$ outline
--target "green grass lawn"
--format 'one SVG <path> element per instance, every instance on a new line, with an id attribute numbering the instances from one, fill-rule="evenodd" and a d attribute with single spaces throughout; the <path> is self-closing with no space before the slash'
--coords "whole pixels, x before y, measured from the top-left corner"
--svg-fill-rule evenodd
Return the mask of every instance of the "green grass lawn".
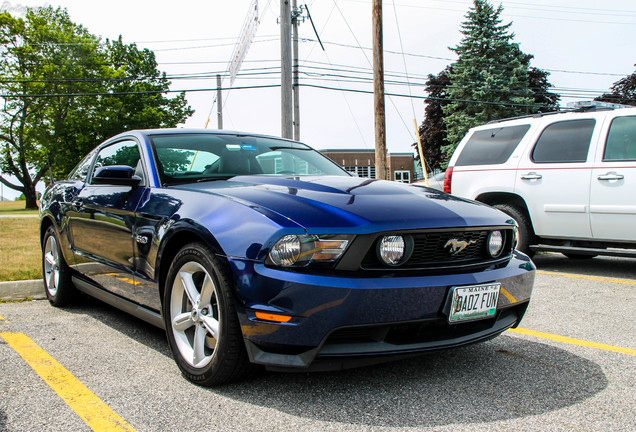
<path id="1" fill-rule="evenodd" d="M 37 215 L 39 211 L 35 210 L 25 210 L 26 201 L 2 201 L 0 204 L 0 215 L 8 215 L 6 216 L 15 215 Z"/>
<path id="2" fill-rule="evenodd" d="M 9 217 L 2 217 L 0 221 L 0 281 L 7 281 L 41 279 L 41 254 L 39 234 L 39 218 Z M 24 201 L 19 202 L 0 202 L 0 215 L 37 214 L 37 211 L 24 211 Z"/>

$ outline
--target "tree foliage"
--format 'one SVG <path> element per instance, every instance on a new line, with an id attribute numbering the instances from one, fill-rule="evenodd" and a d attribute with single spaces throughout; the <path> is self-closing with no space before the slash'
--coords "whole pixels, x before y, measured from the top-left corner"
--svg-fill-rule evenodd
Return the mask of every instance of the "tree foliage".
<path id="1" fill-rule="evenodd" d="M 444 90 L 444 98 L 448 100 L 441 103 L 435 99 L 427 99 L 427 111 L 430 106 L 433 117 L 429 121 L 428 114 L 421 129 L 424 133 L 435 130 L 435 145 L 441 146 L 442 167 L 446 164 L 457 145 L 469 128 L 496 119 L 516 116 L 541 111 L 550 111 L 558 109 L 559 96 L 549 92 L 548 72 L 530 66 L 532 55 L 524 54 L 517 44 L 513 42 L 514 34 L 510 32 L 511 23 L 503 25 L 501 18 L 502 6 L 495 8 L 485 0 L 474 0 L 474 4 L 470 9 L 462 26 L 463 39 L 457 46 L 450 49 L 457 53 L 459 59 L 444 71 L 448 81 Z M 438 119 L 443 114 L 443 128 Z M 437 98 L 427 89 L 431 98 Z M 428 85 L 434 81 L 429 77 Z M 444 142 L 438 141 L 443 136 Z"/>
<path id="2" fill-rule="evenodd" d="M 610 93 L 606 93 L 599 97 L 595 98 L 595 100 L 605 102 L 627 105 L 636 106 L 636 72 L 615 82 L 610 89 Z"/>
<path id="3" fill-rule="evenodd" d="M 109 136 L 133 128 L 172 127 L 183 121 L 193 112 L 187 104 L 184 93 L 171 99 L 164 96 L 170 83 L 158 70 L 154 55 L 150 50 L 138 50 L 134 44 L 126 45 L 120 40 L 103 42 L 80 25 L 73 23 L 66 9 L 48 7 L 27 9 L 24 18 L 17 18 L 6 12 L 0 14 L 0 49 L 2 56 L 0 63 L 0 88 L 4 104 L 0 117 L 0 172 L 15 176 L 20 184 L 14 184 L 0 174 L 0 182 L 25 194 L 28 209 L 36 206 L 35 186 L 46 174 L 56 178 L 66 175 L 85 153 Z"/>
<path id="4" fill-rule="evenodd" d="M 446 128 L 444 122 L 444 118 L 443 107 L 449 103 L 447 96 L 447 90 L 450 84 L 449 73 L 452 67 L 448 67 L 437 75 L 430 74 L 426 83 L 425 91 L 429 95 L 426 101 L 425 114 L 425 119 L 419 129 L 420 138 L 422 146 L 422 150 L 427 170 L 430 171 L 441 168 L 444 161 L 441 151 L 441 147 L 446 138 Z M 417 143 L 414 144 L 417 150 Z"/>

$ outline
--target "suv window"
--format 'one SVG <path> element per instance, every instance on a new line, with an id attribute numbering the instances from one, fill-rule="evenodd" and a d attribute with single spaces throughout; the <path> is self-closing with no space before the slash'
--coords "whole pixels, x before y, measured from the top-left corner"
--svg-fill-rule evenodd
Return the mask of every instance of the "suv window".
<path id="1" fill-rule="evenodd" d="M 608 135 L 605 149 L 603 157 L 603 161 L 632 161 L 636 160 L 636 116 L 629 116 L 625 117 L 617 117 L 612 121 Z"/>
<path id="2" fill-rule="evenodd" d="M 459 166 L 497 164 L 501 164 L 505 163 L 514 151 L 529 129 L 530 124 L 506 127 L 498 127 L 474 132 L 465 145 L 456 163 Z"/>
<path id="3" fill-rule="evenodd" d="M 556 122 L 551 124 L 545 128 L 538 140 L 532 152 L 531 158 L 534 163 L 569 163 L 586 162 L 595 122 L 595 119 L 583 119 L 581 120 L 575 120 Z"/>

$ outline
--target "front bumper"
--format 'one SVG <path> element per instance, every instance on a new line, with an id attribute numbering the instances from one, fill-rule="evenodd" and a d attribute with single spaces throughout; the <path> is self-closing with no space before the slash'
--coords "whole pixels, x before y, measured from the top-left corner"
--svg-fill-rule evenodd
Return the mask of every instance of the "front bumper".
<path id="1" fill-rule="evenodd" d="M 525 255 L 516 254 L 505 266 L 475 273 L 422 276 L 380 277 L 350 277 L 304 274 L 269 268 L 258 262 L 231 259 L 230 263 L 237 277 L 238 295 L 237 309 L 250 361 L 276 369 L 294 368 L 328 370 L 369 363 L 467 344 L 492 338 L 511 327 L 516 327 L 523 317 L 531 295 L 535 272 L 534 264 Z M 490 283 L 496 281 L 502 283 L 496 315 L 492 318 L 449 325 L 444 309 L 450 287 Z M 286 323 L 274 323 L 257 319 L 255 311 L 292 315 L 292 320 Z"/>

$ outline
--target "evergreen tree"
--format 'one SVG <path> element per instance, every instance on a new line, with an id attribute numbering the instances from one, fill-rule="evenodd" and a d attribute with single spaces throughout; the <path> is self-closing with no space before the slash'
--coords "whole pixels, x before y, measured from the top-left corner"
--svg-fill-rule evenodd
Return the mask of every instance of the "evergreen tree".
<path id="1" fill-rule="evenodd" d="M 426 101 L 425 116 L 419 131 L 425 158 L 429 171 L 445 167 L 449 156 L 440 152 L 443 146 L 448 145 L 446 128 L 444 117 L 443 107 L 450 103 L 448 92 L 451 83 L 449 75 L 454 65 L 450 65 L 437 75 L 429 75 L 425 90 L 428 96 Z M 547 112 L 559 110 L 560 95 L 548 91 L 552 86 L 548 80 L 549 72 L 529 65 L 534 56 L 520 52 L 524 65 L 528 71 L 528 87 L 534 98 L 535 110 L 539 112 Z M 417 143 L 412 144 L 417 151 Z"/>
<path id="2" fill-rule="evenodd" d="M 503 9 L 501 5 L 495 9 L 487 0 L 476 0 L 467 14 L 467 19 L 462 25 L 463 40 L 454 48 L 450 48 L 459 55 L 449 75 L 452 84 L 448 90 L 448 98 L 454 100 L 443 108 L 447 133 L 447 145 L 442 147 L 442 154 L 449 159 L 457 145 L 469 128 L 492 120 L 526 114 L 537 110 L 533 107 L 535 99 L 529 87 L 529 75 L 525 57 L 516 43 L 511 42 L 515 35 L 509 32 L 512 23 L 503 25 L 500 16 Z"/>
<path id="3" fill-rule="evenodd" d="M 610 93 L 606 93 L 599 97 L 595 98 L 595 100 L 600 101 L 619 104 L 636 106 L 636 72 L 614 83 L 610 90 Z"/>

